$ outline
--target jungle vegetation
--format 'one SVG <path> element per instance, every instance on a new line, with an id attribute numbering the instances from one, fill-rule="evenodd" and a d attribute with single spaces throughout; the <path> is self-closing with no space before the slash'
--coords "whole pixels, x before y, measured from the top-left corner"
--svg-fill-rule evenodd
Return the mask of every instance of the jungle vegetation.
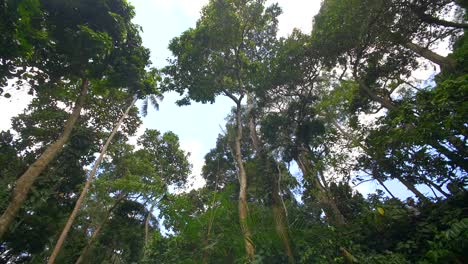
<path id="1" fill-rule="evenodd" d="M 0 132 L 0 263 L 396 263 L 468 263 L 468 40 L 464 33 L 468 29 L 467 0 L 323 0 L 310 32 L 293 31 L 286 37 L 278 37 L 278 17 L 282 12 L 279 4 L 267 5 L 265 0 L 210 0 L 194 27 L 173 38 L 168 47 L 173 56 L 163 68 L 152 67 L 149 50 L 142 45 L 141 28 L 132 21 L 136 11 L 126 0 L 0 0 L 0 103 L 7 104 L 13 90 L 24 90 L 34 97 L 26 109 L 12 120 L 11 129 Z M 213 149 L 206 154 L 202 174 L 206 184 L 200 189 L 186 188 L 192 167 L 176 133 L 147 129 L 133 145 L 128 139 L 134 136 L 150 106 L 157 108 L 166 92 L 179 92 L 181 108 L 197 103 L 208 104 L 223 96 L 232 100 L 232 109 Z M 353 187 L 364 182 L 375 182 L 380 187 L 366 197 Z M 412 194 L 409 198 L 395 195 L 390 182 L 398 182 Z M 428 70 L 434 72 L 428 80 L 416 80 L 415 73 Z"/>

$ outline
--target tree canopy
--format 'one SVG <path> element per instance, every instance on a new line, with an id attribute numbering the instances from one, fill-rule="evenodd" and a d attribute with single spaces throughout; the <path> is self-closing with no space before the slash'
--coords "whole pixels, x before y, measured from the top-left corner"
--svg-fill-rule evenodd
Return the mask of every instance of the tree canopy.
<path id="1" fill-rule="evenodd" d="M 468 231 L 468 79 L 467 66 L 468 42 L 464 32 L 468 29 L 467 2 L 459 0 L 323 0 L 310 33 L 294 29 L 285 38 L 277 35 L 281 8 L 278 4 L 266 5 L 266 0 L 209 0 L 196 24 L 171 40 L 168 47 L 173 55 L 162 69 L 151 65 L 149 47 L 142 46 L 141 27 L 134 23 L 135 8 L 125 0 L 3 0 L 0 7 L 0 101 L 17 95 L 14 89 L 26 91 L 33 97 L 27 108 L 12 119 L 11 128 L 0 133 L 0 263 L 408 263 L 467 263 Z M 195 176 L 182 140 L 175 132 L 152 129 L 140 130 L 149 105 L 157 108 L 167 91 L 180 94 L 178 105 L 186 107 L 193 103 L 213 103 L 220 95 L 229 98 L 233 104 L 212 149 L 205 155 L 200 177 L 206 182 L 201 188 L 193 189 L 188 184 Z M 419 80 L 415 77 L 425 69 L 433 72 L 428 79 Z M 376 186 L 366 194 L 358 191 L 360 185 Z"/>

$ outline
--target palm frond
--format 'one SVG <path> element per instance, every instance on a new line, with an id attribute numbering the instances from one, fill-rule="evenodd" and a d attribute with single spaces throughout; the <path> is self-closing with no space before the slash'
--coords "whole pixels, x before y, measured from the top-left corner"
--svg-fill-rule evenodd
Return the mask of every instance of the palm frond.
<path id="1" fill-rule="evenodd" d="M 157 110 L 159 110 L 159 104 L 158 99 L 161 100 L 162 100 L 163 96 L 161 95 L 150 95 L 149 98 L 150 101 L 152 106 Z"/>
<path id="2" fill-rule="evenodd" d="M 146 98 L 143 100 L 142 109 L 142 116 L 145 117 L 147 116 L 148 112 L 148 98 Z"/>

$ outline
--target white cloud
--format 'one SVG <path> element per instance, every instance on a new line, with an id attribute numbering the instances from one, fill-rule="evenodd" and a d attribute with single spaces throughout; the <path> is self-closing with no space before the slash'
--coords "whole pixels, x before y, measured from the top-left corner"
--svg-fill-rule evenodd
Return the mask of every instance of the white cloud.
<path id="1" fill-rule="evenodd" d="M 24 111 L 24 110 L 31 101 L 33 96 L 29 95 L 26 88 L 21 90 L 15 90 L 10 87 L 5 88 L 5 92 L 9 92 L 12 96 L 11 98 L 6 98 L 0 95 L 0 131 L 7 130 L 11 128 L 11 118 L 16 116 L 20 113 Z"/>
<path id="2" fill-rule="evenodd" d="M 277 2 L 284 12 L 279 16 L 279 36 L 286 36 L 291 33 L 294 28 L 298 28 L 305 33 L 310 33 L 312 29 L 312 25 L 313 17 L 318 13 L 322 1 L 320 0 L 268 0 L 266 5 L 270 5 Z"/>
<path id="3" fill-rule="evenodd" d="M 178 2 L 178 4 L 182 9 L 185 14 L 190 17 L 197 19 L 200 17 L 200 12 L 203 6 L 204 6 L 210 1 L 206 0 L 178 0 L 180 1 L 175 1 L 173 2 Z"/>
<path id="4" fill-rule="evenodd" d="M 311 33 L 313 17 L 318 13 L 322 0 L 267 0 L 266 7 L 277 2 L 283 11 L 279 18 L 279 36 L 286 36 L 291 33 L 294 28 L 298 28 L 305 33 Z M 202 7 L 208 4 L 209 0 L 154 0 L 150 2 L 157 8 L 168 10 L 168 12 L 172 12 L 176 9 L 181 10 L 183 14 L 195 20 L 199 18 Z"/>

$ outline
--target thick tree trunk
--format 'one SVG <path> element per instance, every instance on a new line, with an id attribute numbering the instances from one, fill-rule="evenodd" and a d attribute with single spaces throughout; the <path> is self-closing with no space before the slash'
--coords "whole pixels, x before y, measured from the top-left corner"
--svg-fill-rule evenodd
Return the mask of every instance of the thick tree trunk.
<path id="1" fill-rule="evenodd" d="M 254 258 L 255 254 L 255 249 L 253 241 L 252 236 L 248 222 L 248 216 L 247 193 L 247 177 L 242 158 L 241 147 L 242 132 L 241 111 L 241 102 L 238 100 L 236 108 L 236 131 L 237 129 L 235 140 L 235 159 L 238 167 L 239 181 L 240 185 L 239 196 L 239 202 L 238 206 L 239 212 L 239 220 L 244 239 L 246 252 L 249 259 L 251 262 Z"/>
<path id="2" fill-rule="evenodd" d="M 85 247 L 82 251 L 79 257 L 75 263 L 76 264 L 84 263 L 83 262 L 84 260 L 88 254 L 91 247 L 100 233 L 105 224 L 109 221 L 111 213 L 117 206 L 126 196 L 124 195 L 119 195 L 119 196 L 110 209 L 108 210 L 104 219 L 98 226 L 94 231 Z"/>
<path id="3" fill-rule="evenodd" d="M 48 261 L 48 264 L 54 263 L 57 256 L 61 249 L 71 227 L 77 215 L 82 203 L 93 180 L 99 166 L 103 159 L 107 149 L 110 143 L 120 127 L 122 123 L 137 100 L 136 95 L 126 110 L 122 115 L 113 129 L 107 140 L 102 148 L 99 156 L 95 163 L 91 172 L 80 195 L 70 216 L 62 232 Z"/>
<path id="4" fill-rule="evenodd" d="M 407 43 L 403 43 L 403 46 L 414 52 L 420 56 L 438 65 L 444 70 L 450 70 L 455 68 L 456 66 L 456 61 L 450 58 L 442 56 L 424 47 L 422 47 L 414 43 L 410 42 L 405 42 Z"/>
<path id="5" fill-rule="evenodd" d="M 81 90 L 71 115 L 66 122 L 62 133 L 57 140 L 46 148 L 46 149 L 36 161 L 16 180 L 14 189 L 12 194 L 12 198 L 8 206 L 0 218 L 0 239 L 4 236 L 17 214 L 22 205 L 26 199 L 34 182 L 47 166 L 63 148 L 68 141 L 75 124 L 79 117 L 87 95 L 89 83 L 87 79 L 82 80 Z"/>

